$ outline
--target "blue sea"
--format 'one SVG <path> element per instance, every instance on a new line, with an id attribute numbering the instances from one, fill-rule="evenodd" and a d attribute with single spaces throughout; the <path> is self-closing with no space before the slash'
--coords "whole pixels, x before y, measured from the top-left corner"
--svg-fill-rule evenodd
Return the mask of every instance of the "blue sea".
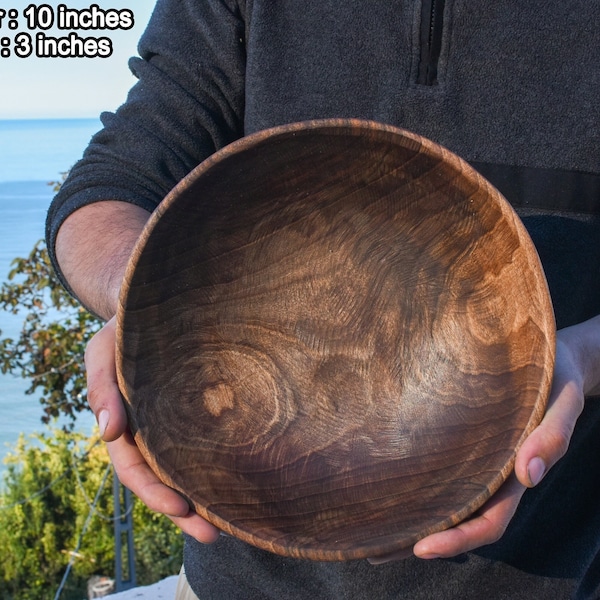
<path id="1" fill-rule="evenodd" d="M 75 120 L 0 120 L 0 282 L 6 281 L 14 257 L 27 256 L 36 242 L 44 236 L 45 215 L 54 192 L 48 182 L 60 180 L 62 172 L 68 171 L 81 155 L 91 136 L 101 127 L 98 119 L 79 119 Z M 48 430 L 41 422 L 42 409 L 37 396 L 24 394 L 29 383 L 21 378 L 0 373 L 0 473 L 3 468 L 2 460 L 21 434 Z M 0 328 L 2 338 L 15 336 L 21 327 L 21 318 L 0 311 Z M 78 419 L 77 428 L 84 431 L 91 430 L 93 419 L 90 413 Z"/>

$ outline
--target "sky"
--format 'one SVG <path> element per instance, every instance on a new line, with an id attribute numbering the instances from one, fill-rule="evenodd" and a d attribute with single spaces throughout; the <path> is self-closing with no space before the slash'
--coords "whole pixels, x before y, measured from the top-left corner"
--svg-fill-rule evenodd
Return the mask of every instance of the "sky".
<path id="1" fill-rule="evenodd" d="M 0 0 L 0 119 L 87 118 L 97 118 L 102 111 L 116 109 L 125 99 L 128 90 L 136 82 L 127 65 L 129 57 L 137 54 L 137 43 L 146 26 L 154 5 L 154 0 L 41 0 L 32 4 L 32 0 Z M 115 19 L 112 29 L 98 27 L 108 23 L 93 22 L 86 23 L 92 4 L 104 12 L 106 20 Z M 70 57 L 79 43 L 75 39 L 88 40 L 86 51 L 96 57 Z M 37 52 L 50 54 L 55 49 L 68 57 L 36 56 Z M 56 28 L 60 18 L 68 17 L 80 22 L 64 22 L 61 29 Z M 133 16 L 134 25 L 128 29 L 129 16 Z M 55 25 L 48 29 L 48 19 L 52 19 Z M 68 10 L 59 11 L 59 4 Z M 83 29 L 88 24 L 92 25 L 92 29 Z"/>

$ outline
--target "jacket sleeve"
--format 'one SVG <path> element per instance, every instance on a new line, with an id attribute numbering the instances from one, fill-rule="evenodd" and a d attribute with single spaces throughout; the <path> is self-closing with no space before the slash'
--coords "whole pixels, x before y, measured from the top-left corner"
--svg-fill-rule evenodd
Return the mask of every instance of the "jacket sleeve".
<path id="1" fill-rule="evenodd" d="M 82 206 L 104 200 L 117 200 L 130 202 L 152 211 L 176 183 L 210 154 L 243 135 L 245 60 L 245 28 L 243 11 L 234 0 L 159 0 L 138 48 L 141 57 L 131 59 L 130 68 L 138 81 L 129 93 L 127 100 L 115 113 L 104 113 L 101 117 L 103 129 L 93 137 L 81 160 L 75 165 L 50 206 L 46 223 L 46 240 L 51 259 L 60 276 L 54 250 L 56 235 L 60 226 L 69 215 Z"/>

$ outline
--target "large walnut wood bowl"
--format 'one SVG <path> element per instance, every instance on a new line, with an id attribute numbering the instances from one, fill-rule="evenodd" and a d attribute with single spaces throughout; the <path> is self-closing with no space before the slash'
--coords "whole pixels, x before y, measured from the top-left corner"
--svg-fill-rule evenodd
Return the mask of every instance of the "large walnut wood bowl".
<path id="1" fill-rule="evenodd" d="M 516 450 L 543 415 L 552 377 L 555 327 L 546 282 L 535 249 L 517 216 L 496 190 L 456 155 L 420 137 L 391 127 L 360 121 L 336 120 L 295 124 L 252 135 L 216 153 L 181 182 L 160 205 L 141 237 L 128 268 L 118 316 L 118 372 L 135 439 L 146 459 L 163 481 L 182 493 L 202 516 L 227 533 L 274 553 L 317 560 L 346 560 L 385 555 L 469 517 L 496 491 L 512 470 Z"/>

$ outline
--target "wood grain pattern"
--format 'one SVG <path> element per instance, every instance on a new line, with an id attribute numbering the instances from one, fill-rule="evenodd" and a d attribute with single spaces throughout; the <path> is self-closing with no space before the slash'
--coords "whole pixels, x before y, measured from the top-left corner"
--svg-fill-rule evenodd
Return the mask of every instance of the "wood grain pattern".
<path id="1" fill-rule="evenodd" d="M 200 514 L 225 531 L 262 548 L 285 555 L 320 560 L 345 560 L 387 554 L 470 516 L 498 487 L 511 471 L 516 448 L 542 416 L 550 386 L 554 356 L 554 321 L 546 284 L 536 252 L 520 221 L 499 193 L 455 155 L 416 135 L 373 123 L 339 120 L 296 124 L 250 136 L 212 156 L 178 186 L 161 205 L 142 236 L 130 263 L 119 311 L 118 371 L 136 441 L 160 478 L 186 496 Z"/>

